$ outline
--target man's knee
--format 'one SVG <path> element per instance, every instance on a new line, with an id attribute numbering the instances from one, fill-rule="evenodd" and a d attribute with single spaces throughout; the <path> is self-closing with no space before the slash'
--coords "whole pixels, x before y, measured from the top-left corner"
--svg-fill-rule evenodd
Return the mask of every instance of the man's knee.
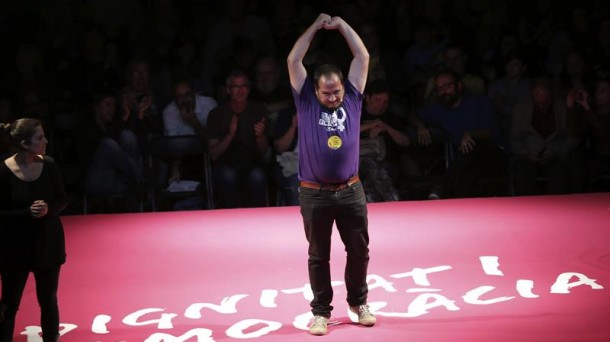
<path id="1" fill-rule="evenodd" d="M 257 184 L 261 184 L 266 182 L 267 178 L 266 174 L 263 169 L 259 168 L 254 168 L 252 169 L 251 169 L 248 176 L 250 181 Z"/>
<path id="2" fill-rule="evenodd" d="M 57 296 L 54 294 L 44 294 L 38 297 L 38 302 L 41 309 L 50 308 L 56 307 L 58 304 Z"/>
<path id="3" fill-rule="evenodd" d="M 98 155 L 108 155 L 112 156 L 115 153 L 120 152 L 121 148 L 118 143 L 114 140 L 110 138 L 104 138 L 99 141 L 96 153 Z"/>
<path id="4" fill-rule="evenodd" d="M 214 176 L 217 181 L 221 183 L 234 183 L 238 181 L 237 173 L 235 170 L 229 167 L 225 166 L 219 166 L 214 169 Z"/>

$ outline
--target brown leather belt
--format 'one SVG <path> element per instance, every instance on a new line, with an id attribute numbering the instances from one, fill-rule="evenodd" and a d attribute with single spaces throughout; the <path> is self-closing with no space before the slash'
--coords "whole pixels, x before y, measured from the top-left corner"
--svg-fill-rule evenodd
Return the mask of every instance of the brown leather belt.
<path id="1" fill-rule="evenodd" d="M 340 183 L 320 183 L 305 181 L 300 181 L 300 187 L 313 189 L 325 191 L 332 191 L 334 192 L 346 189 L 354 184 L 360 181 L 358 174 L 347 181 L 348 182 Z"/>

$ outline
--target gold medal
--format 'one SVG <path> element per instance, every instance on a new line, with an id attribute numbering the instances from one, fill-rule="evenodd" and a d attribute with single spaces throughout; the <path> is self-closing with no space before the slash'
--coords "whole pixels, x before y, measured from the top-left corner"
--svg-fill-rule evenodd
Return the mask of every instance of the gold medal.
<path id="1" fill-rule="evenodd" d="M 342 140 L 341 139 L 339 136 L 334 135 L 329 137 L 327 143 L 329 148 L 335 150 L 339 149 L 340 148 L 342 144 Z"/>

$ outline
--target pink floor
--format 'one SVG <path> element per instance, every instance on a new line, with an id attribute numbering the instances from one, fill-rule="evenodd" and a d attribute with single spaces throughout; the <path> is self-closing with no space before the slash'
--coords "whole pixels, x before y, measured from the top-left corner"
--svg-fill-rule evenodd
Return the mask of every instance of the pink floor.
<path id="1" fill-rule="evenodd" d="M 68 248 L 68 261 L 62 270 L 60 295 L 62 342 L 177 341 L 311 341 L 316 338 L 331 341 L 512 341 L 610 341 L 610 193 L 578 196 L 419 201 L 369 205 L 371 262 L 369 268 L 369 303 L 379 319 L 375 328 L 365 328 L 351 323 L 344 299 L 346 295 L 342 277 L 345 257 L 338 234 L 334 234 L 332 267 L 335 284 L 333 323 L 326 337 L 312 337 L 304 330 L 310 317 L 306 244 L 297 207 L 64 217 Z M 15 341 L 37 342 L 38 311 L 31 278 L 18 315 Z"/>

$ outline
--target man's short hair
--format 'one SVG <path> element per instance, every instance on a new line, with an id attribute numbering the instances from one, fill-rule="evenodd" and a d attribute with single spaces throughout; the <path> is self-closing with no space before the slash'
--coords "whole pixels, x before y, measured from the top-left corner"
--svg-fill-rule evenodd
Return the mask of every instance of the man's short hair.
<path id="1" fill-rule="evenodd" d="M 151 65 L 150 61 L 146 58 L 138 54 L 138 55 L 133 56 L 128 62 L 125 68 L 125 72 L 127 77 L 131 77 L 131 73 L 134 69 L 136 65 L 145 64 L 150 70 L 151 66 Z"/>
<path id="2" fill-rule="evenodd" d="M 322 76 L 331 77 L 334 73 L 338 76 L 341 83 L 342 84 L 344 83 L 344 79 L 342 71 L 336 66 L 332 64 L 324 64 L 317 68 L 313 75 L 314 86 L 317 90 L 318 88 L 319 81 Z"/>
<path id="3" fill-rule="evenodd" d="M 172 88 L 174 91 L 176 87 L 181 84 L 185 84 L 188 85 L 193 92 L 195 91 L 195 87 L 193 82 L 190 79 L 186 78 L 178 78 L 172 81 Z"/>
<path id="4" fill-rule="evenodd" d="M 455 83 L 457 83 L 461 81 L 461 79 L 458 74 L 454 71 L 450 69 L 446 68 L 443 68 L 435 73 L 434 78 L 434 83 L 440 76 L 445 75 L 449 75 L 453 78 Z"/>
<path id="5" fill-rule="evenodd" d="M 248 74 L 244 70 L 240 69 L 234 69 L 230 71 L 225 80 L 225 86 L 230 86 L 230 84 L 231 80 L 235 78 L 242 77 L 248 79 L 248 83 L 250 82 L 250 78 Z"/>
<path id="6" fill-rule="evenodd" d="M 510 62 L 515 61 L 520 61 L 522 64 L 527 65 L 527 61 L 523 52 L 524 51 L 516 50 L 516 49 L 511 51 L 503 58 L 504 64 L 504 65 L 508 65 Z"/>

